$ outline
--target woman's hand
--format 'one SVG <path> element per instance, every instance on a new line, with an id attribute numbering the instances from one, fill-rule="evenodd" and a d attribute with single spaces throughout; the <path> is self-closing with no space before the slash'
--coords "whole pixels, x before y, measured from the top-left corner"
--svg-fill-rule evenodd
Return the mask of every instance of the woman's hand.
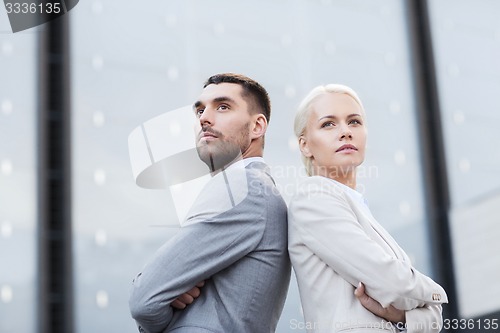
<path id="1" fill-rule="evenodd" d="M 396 308 L 391 305 L 387 308 L 382 307 L 381 304 L 366 294 L 364 285 L 360 282 L 354 293 L 363 306 L 369 311 L 378 316 L 388 321 L 395 323 L 406 323 L 405 315 L 405 311 Z"/>

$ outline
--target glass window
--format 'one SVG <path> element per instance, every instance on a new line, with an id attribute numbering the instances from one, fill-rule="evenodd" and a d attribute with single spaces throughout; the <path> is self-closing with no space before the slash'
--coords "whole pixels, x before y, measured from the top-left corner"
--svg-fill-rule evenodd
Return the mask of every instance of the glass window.
<path id="1" fill-rule="evenodd" d="M 298 178 L 304 174 L 292 130 L 293 118 L 299 102 L 313 86 L 334 82 L 350 85 L 359 93 L 365 105 L 369 121 L 369 153 L 364 169 L 360 170 L 361 190 L 369 200 L 374 215 L 395 237 L 411 256 L 420 270 L 430 274 L 426 225 L 422 196 L 422 178 L 416 137 L 415 106 L 413 99 L 406 28 L 402 2 L 397 0 L 305 1 L 219 1 L 216 6 L 211 2 L 197 0 L 178 2 L 150 1 L 146 7 L 135 2 L 97 1 L 82 2 L 70 13 L 72 20 L 72 64 L 74 220 L 76 325 L 79 332 L 110 330 L 124 332 L 136 332 L 128 308 L 128 296 L 131 280 L 157 248 L 175 232 L 176 216 L 169 191 L 140 189 L 134 184 L 127 148 L 127 137 L 133 129 L 153 117 L 193 102 L 201 90 L 204 79 L 218 72 L 241 72 L 261 82 L 269 91 L 274 106 L 266 142 L 265 157 L 287 202 L 294 193 Z M 289 293 L 277 332 L 290 332 L 291 320 L 303 321 L 296 282 L 292 279 Z"/>
<path id="2" fill-rule="evenodd" d="M 35 332 L 35 313 L 36 299 L 35 295 L 36 243 L 36 170 L 35 166 L 36 150 L 35 134 L 36 102 L 37 98 L 35 61 L 36 43 L 36 32 L 31 31 L 13 34 L 5 11 L 0 9 L 0 184 L 0 331 L 6 333 Z"/>
<path id="3" fill-rule="evenodd" d="M 497 240 L 500 233 L 497 208 L 500 202 L 500 155 L 496 146 L 500 140 L 500 135 L 497 124 L 500 119 L 500 79 L 500 23 L 497 18 L 500 11 L 500 2 L 484 0 L 477 1 L 465 0 L 458 1 L 443 0 L 441 1 L 429 1 L 441 107 L 441 115 L 445 139 L 446 157 L 451 197 L 451 227 L 460 314 L 464 317 L 480 316 L 500 310 L 500 289 L 498 283 L 500 276 L 500 257 L 491 254 L 500 252 L 500 244 Z"/>

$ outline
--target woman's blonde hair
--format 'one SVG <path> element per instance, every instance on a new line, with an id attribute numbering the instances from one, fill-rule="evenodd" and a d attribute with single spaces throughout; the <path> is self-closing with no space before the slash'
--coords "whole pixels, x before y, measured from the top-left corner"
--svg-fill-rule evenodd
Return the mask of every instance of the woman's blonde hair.
<path id="1" fill-rule="evenodd" d="M 294 126 L 294 132 L 298 139 L 304 135 L 306 128 L 309 116 L 313 103 L 318 97 L 327 93 L 335 93 L 346 94 L 353 98 L 361 107 L 363 113 L 364 115 L 364 109 L 362 103 L 357 94 L 353 89 L 347 86 L 339 84 L 328 84 L 324 85 L 318 86 L 311 90 L 307 96 L 301 102 L 295 117 Z M 306 169 L 308 176 L 312 176 L 312 161 L 310 157 L 307 157 L 302 154 L 302 159 Z"/>

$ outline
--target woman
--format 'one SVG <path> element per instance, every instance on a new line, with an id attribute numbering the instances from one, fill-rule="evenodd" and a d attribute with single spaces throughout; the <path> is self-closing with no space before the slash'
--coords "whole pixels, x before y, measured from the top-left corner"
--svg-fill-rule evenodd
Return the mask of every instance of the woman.
<path id="1" fill-rule="evenodd" d="M 309 178 L 301 184 L 289 207 L 289 250 L 292 263 L 297 277 L 305 320 L 304 326 L 311 332 L 396 332 L 407 329 L 407 332 L 439 332 L 442 325 L 441 304 L 448 302 L 444 289 L 428 277 L 413 268 L 408 257 L 396 242 L 371 214 L 361 194 L 354 190 L 356 186 L 356 168 L 364 161 L 367 133 L 365 113 L 361 101 L 353 90 L 343 85 L 332 84 L 314 88 L 301 104 L 295 119 L 295 131 Z"/>

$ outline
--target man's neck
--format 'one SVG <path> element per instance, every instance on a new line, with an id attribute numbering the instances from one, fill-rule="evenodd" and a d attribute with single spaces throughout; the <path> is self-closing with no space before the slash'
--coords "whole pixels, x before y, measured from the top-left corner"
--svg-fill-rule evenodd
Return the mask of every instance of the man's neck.
<path id="1" fill-rule="evenodd" d="M 221 168 L 217 169 L 210 173 L 212 177 L 216 175 L 222 171 L 226 170 L 236 163 L 240 162 L 241 161 L 245 162 L 245 160 L 254 159 L 261 159 L 263 158 L 262 155 L 248 156 L 242 156 L 240 155 L 232 161 Z M 245 167 L 247 164 L 248 163 L 245 163 Z"/>
<path id="2" fill-rule="evenodd" d="M 239 155 L 229 163 L 220 168 L 215 170 L 211 172 L 211 176 L 213 177 L 222 171 L 223 171 L 227 169 L 231 166 L 238 162 L 243 160 L 245 158 L 241 155 Z"/>

